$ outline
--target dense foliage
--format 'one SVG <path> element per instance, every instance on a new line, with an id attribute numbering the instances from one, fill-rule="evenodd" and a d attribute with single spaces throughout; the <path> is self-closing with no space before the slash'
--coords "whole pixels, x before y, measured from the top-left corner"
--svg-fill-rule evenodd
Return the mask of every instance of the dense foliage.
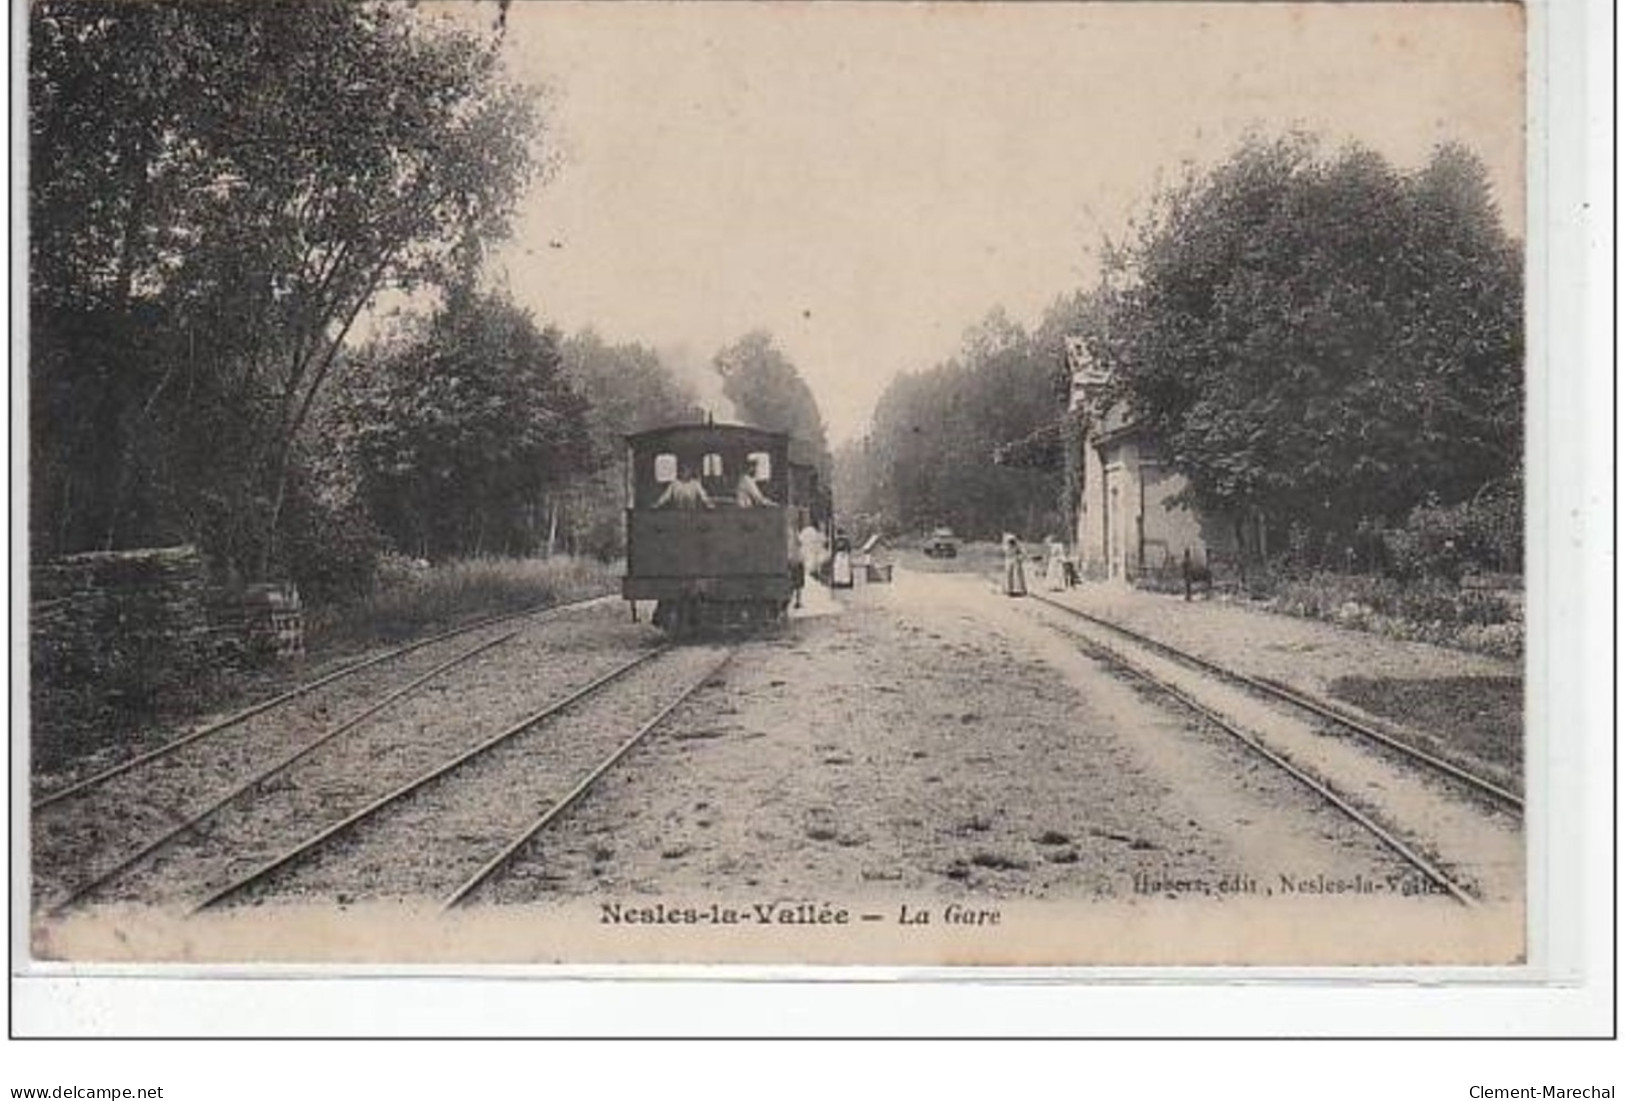
<path id="1" fill-rule="evenodd" d="M 29 6 L 31 535 L 38 554 L 185 540 L 202 544 L 216 560 L 245 575 L 302 570 L 284 536 L 292 527 L 322 527 L 324 503 L 304 468 L 309 425 L 357 317 L 382 289 L 441 286 L 474 270 L 483 243 L 504 230 L 513 203 L 532 173 L 533 105 L 500 71 L 496 39 L 431 20 L 408 6 L 343 0 L 272 0 L 251 4 L 42 0 Z"/>
<path id="2" fill-rule="evenodd" d="M 838 505 L 862 517 L 861 526 L 915 534 L 944 524 L 971 538 L 994 538 L 1007 529 L 1034 539 L 1060 530 L 1063 520 L 1059 448 L 1029 448 L 1031 462 L 996 462 L 1008 445 L 1055 429 L 1063 409 L 1058 342 L 1051 344 L 1046 325 L 1041 336 L 1030 336 L 997 309 L 967 334 L 961 355 L 927 371 L 899 376 L 879 399 L 868 437 L 842 448 L 835 480 Z"/>
<path id="3" fill-rule="evenodd" d="M 621 554 L 624 535 L 623 509 L 624 501 L 624 435 L 668 424 L 699 420 L 702 415 L 693 389 L 679 380 L 651 349 L 638 344 L 608 344 L 590 329 L 564 340 L 562 347 L 564 375 L 587 402 L 587 428 L 590 444 L 589 463 L 554 500 L 559 504 L 556 543 L 566 549 L 606 558 Z"/>
<path id="4" fill-rule="evenodd" d="M 546 546 L 554 522 L 551 495 L 562 491 L 573 474 L 593 467 L 585 420 L 586 404 L 563 375 L 557 334 L 539 330 L 529 314 L 501 298 L 458 292 L 420 331 L 360 359 L 353 382 L 343 394 L 339 439 L 354 466 L 366 509 L 399 552 L 434 560 L 488 554 L 528 554 Z"/>
<path id="5" fill-rule="evenodd" d="M 1471 499 L 1489 486 L 1514 484 L 1522 453 L 1523 361 L 1521 251 L 1499 224 L 1483 167 L 1460 147 L 1443 146 L 1420 172 L 1401 173 L 1372 152 L 1353 147 L 1328 158 L 1306 139 L 1250 143 L 1223 165 L 1162 196 L 1156 216 L 1131 250 L 1105 322 L 1088 332 L 1096 358 L 1111 367 L 1138 420 L 1188 479 L 1191 502 L 1208 511 L 1255 518 L 1309 548 L 1351 543 L 1358 527 L 1401 525 L 1409 511 L 1426 503 L 1450 505 Z"/>

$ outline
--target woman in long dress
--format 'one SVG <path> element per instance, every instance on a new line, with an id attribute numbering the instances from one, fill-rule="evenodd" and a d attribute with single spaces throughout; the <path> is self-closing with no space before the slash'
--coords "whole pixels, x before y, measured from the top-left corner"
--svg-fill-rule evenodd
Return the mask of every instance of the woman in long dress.
<path id="1" fill-rule="evenodd" d="M 1024 571 L 1022 547 L 1016 537 L 1010 533 L 1005 533 L 1003 540 L 1004 566 L 1004 594 L 1012 597 L 1025 596 L 1027 592 Z"/>
<path id="2" fill-rule="evenodd" d="M 1045 586 L 1049 591 L 1058 592 L 1066 589 L 1066 554 L 1064 544 L 1050 536 L 1047 540 L 1047 554 L 1045 576 Z"/>
<path id="3" fill-rule="evenodd" d="M 830 569 L 830 588 L 851 588 L 855 585 L 852 565 L 850 540 L 842 531 L 837 531 L 832 544 L 833 548 Z"/>

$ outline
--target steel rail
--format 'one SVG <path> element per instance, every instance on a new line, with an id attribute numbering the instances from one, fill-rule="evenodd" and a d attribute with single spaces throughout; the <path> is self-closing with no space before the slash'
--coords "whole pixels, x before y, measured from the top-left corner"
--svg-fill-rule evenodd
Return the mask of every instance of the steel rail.
<path id="1" fill-rule="evenodd" d="M 1261 695 L 1292 704 L 1441 773 L 1487 797 L 1503 808 L 1521 816 L 1524 806 L 1522 797 L 1497 783 L 1348 715 L 1322 701 L 1315 699 L 1287 686 L 1234 670 L 1119 624 L 1038 594 L 1030 594 L 1040 603 L 1117 633 L 1177 661 L 1246 687 Z"/>
<path id="2" fill-rule="evenodd" d="M 604 674 L 559 700 L 553 702 L 497 734 L 379 798 L 312 837 L 264 863 L 246 875 L 211 893 L 191 909 L 190 914 L 195 915 L 244 890 L 300 858 L 388 806 L 397 802 L 419 789 L 594 693 L 669 649 L 664 645 L 648 651 Z"/>
<path id="3" fill-rule="evenodd" d="M 313 741 L 248 779 L 121 861 L 73 889 L 68 896 L 51 908 L 51 913 L 57 917 L 120 876 L 132 867 L 195 828 L 236 799 L 290 768 L 322 746 L 351 730 L 446 672 L 518 636 L 517 630 L 483 643 L 439 665 L 337 725 Z"/>
<path id="4" fill-rule="evenodd" d="M 713 666 L 643 725 L 561 799 L 540 816 L 514 840 L 493 857 L 443 901 L 441 913 L 448 912 L 459 905 L 506 863 L 535 836 L 578 802 L 602 776 L 664 721 L 675 710 L 721 671 L 733 657 L 736 650 L 731 650 Z"/>
<path id="5" fill-rule="evenodd" d="M 34 800 L 30 809 L 36 812 L 89 790 L 142 765 L 161 758 L 204 738 L 223 731 L 343 678 L 442 641 L 518 618 L 559 613 L 599 601 L 614 594 L 600 594 L 591 597 L 487 618 L 428 637 L 346 666 L 212 723 L 123 762 L 108 767 L 62 789 Z"/>
<path id="6" fill-rule="evenodd" d="M 1478 905 L 1477 900 L 1448 874 L 1408 845 L 1395 834 L 1336 791 L 1327 781 L 1307 771 L 1176 686 L 1141 668 L 1124 656 L 1094 640 L 1072 633 L 1074 638 L 1099 657 L 1179 702 L 1318 794 L 1449 894 L 1459 903 L 1470 908 Z"/>

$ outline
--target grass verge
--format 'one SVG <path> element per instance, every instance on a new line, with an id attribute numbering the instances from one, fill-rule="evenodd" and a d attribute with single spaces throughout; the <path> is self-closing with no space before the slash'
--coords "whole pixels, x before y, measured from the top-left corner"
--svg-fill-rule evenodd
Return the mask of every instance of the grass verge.
<path id="1" fill-rule="evenodd" d="M 546 559 L 489 558 L 461 560 L 422 569 L 394 569 L 385 574 L 375 592 L 362 600 L 307 612 L 306 629 L 307 647 L 316 652 L 398 642 L 488 616 L 571 601 L 615 590 L 620 568 L 595 560 L 558 556 Z"/>
<path id="2" fill-rule="evenodd" d="M 1383 576 L 1323 572 L 1297 576 L 1255 568 L 1243 579 L 1219 577 L 1220 588 L 1234 590 L 1254 606 L 1274 613 L 1319 620 L 1396 639 L 1422 642 L 1515 660 L 1522 658 L 1525 642 L 1521 589 L 1467 587 L 1432 577 L 1403 582 Z M 1150 591 L 1180 593 L 1184 582 L 1173 572 L 1139 578 L 1135 586 Z"/>
<path id="3" fill-rule="evenodd" d="M 1329 693 L 1370 713 L 1397 722 L 1438 739 L 1436 748 L 1460 764 L 1487 766 L 1488 772 L 1512 780 L 1522 789 L 1524 732 L 1523 679 L 1510 677 L 1450 677 L 1421 680 L 1345 676 L 1329 684 Z"/>

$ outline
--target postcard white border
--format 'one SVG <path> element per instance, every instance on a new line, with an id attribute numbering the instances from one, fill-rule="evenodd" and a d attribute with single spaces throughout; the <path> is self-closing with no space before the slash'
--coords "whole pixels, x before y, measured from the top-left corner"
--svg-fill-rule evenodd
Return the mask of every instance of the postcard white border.
<path id="1" fill-rule="evenodd" d="M 1612 10 L 1605 0 L 1577 4 L 1539 0 L 1530 4 L 1529 141 L 1531 607 L 1544 610 L 1530 646 L 1531 724 L 1562 733 L 1531 775 L 1530 852 L 1546 854 L 1530 869 L 1531 965 L 1517 969 L 1405 970 L 1041 969 L 960 971 L 866 968 L 856 977 L 839 969 L 547 968 L 430 971 L 419 969 L 210 968 L 205 978 L 166 968 L 47 967 L 26 961 L 26 905 L 12 883 L 12 1029 L 17 1036 L 672 1035 L 1547 1036 L 1595 1035 L 1612 1027 L 1614 912 L 1612 686 L 1613 515 L 1611 350 L 1612 290 Z M 14 181 L 12 212 L 12 560 L 13 755 L 17 754 L 17 708 L 26 703 L 25 593 L 25 358 L 19 342 L 27 306 L 19 274 L 25 208 Z M 12 65 L 13 166 L 21 164 L 27 138 L 17 123 L 26 66 Z M 23 55 L 25 7 L 12 5 L 13 61 Z M 27 867 L 20 833 L 12 832 L 12 868 Z M 11 798 L 27 790 L 14 761 Z"/>

